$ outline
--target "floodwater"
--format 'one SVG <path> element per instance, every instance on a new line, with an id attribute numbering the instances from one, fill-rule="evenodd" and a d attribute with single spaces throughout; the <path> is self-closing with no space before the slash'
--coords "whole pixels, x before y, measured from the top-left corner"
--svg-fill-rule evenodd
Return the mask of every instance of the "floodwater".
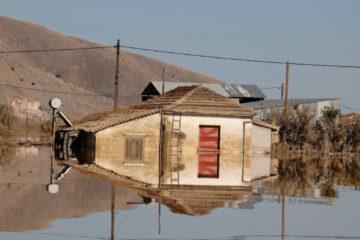
<path id="1" fill-rule="evenodd" d="M 282 229 L 286 239 L 360 239 L 360 190 L 350 186 L 325 185 L 304 184 L 300 186 L 295 183 L 279 184 L 277 178 L 255 182 L 253 191 L 217 192 L 201 190 L 168 191 L 160 198 L 157 192 L 133 188 L 119 184 L 114 185 L 105 179 L 72 169 L 59 181 L 59 192 L 53 195 L 46 190 L 50 179 L 50 148 L 21 147 L 17 149 L 14 156 L 9 160 L 0 162 L 0 239 L 111 239 L 113 225 L 114 239 L 281 239 Z M 55 164 L 55 172 L 59 173 L 64 168 Z M 279 191 L 286 195 L 284 199 L 280 196 Z M 158 205 L 159 198 L 164 205 Z"/>

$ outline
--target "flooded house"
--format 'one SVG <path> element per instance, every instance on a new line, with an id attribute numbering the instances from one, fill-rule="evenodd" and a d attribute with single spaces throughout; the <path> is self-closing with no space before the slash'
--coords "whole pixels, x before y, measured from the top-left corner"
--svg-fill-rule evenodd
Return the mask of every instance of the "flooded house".
<path id="1" fill-rule="evenodd" d="M 142 182 L 155 186 L 161 185 L 174 186 L 224 186 L 237 187 L 248 186 L 256 171 L 252 168 L 253 142 L 253 129 L 256 124 L 253 120 L 254 113 L 249 109 L 201 85 L 199 86 L 190 86 L 178 87 L 162 95 L 129 107 L 90 115 L 74 126 L 57 132 L 56 139 L 56 155 L 58 160 L 92 164 L 137 181 Z M 255 166 L 262 169 L 256 176 L 271 174 L 264 169 L 270 169 L 269 161 L 256 162 Z M 266 125 L 260 128 L 267 129 Z M 269 164 L 265 167 L 261 164 Z"/>

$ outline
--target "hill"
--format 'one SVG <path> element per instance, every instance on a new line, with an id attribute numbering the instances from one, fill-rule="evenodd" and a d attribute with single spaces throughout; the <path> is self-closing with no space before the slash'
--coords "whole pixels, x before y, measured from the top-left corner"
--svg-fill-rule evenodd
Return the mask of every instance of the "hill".
<path id="1" fill-rule="evenodd" d="M 77 118 L 89 113 L 112 108 L 112 101 L 116 56 L 115 49 L 103 49 L 55 52 L 46 52 L 7 54 L 0 54 L 0 102 L 10 103 L 16 110 L 19 117 L 27 114 L 34 117 L 45 117 L 49 111 L 47 103 L 50 98 L 57 96 L 63 100 L 64 111 L 72 117 Z M 149 81 L 161 80 L 161 66 L 166 67 L 167 71 L 174 77 L 166 80 L 169 81 L 212 82 L 220 82 L 220 80 L 180 67 L 140 55 L 121 50 L 120 63 L 120 106 L 140 101 L 140 93 Z M 95 43 L 76 38 L 63 35 L 38 25 L 5 17 L 0 17 L 0 51 L 14 50 L 71 48 L 101 46 L 100 44 Z"/>

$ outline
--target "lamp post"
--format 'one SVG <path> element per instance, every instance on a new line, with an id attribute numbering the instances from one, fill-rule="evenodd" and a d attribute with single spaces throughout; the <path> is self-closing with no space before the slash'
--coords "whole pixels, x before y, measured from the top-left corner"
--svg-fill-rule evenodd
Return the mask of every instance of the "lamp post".
<path id="1" fill-rule="evenodd" d="M 55 183 L 54 176 L 54 167 L 53 160 L 54 146 L 55 136 L 54 138 L 55 133 L 56 121 L 56 113 L 61 106 L 61 100 L 58 98 L 54 98 L 49 101 L 49 104 L 52 109 L 52 129 L 51 133 L 52 135 L 51 148 L 50 161 L 51 159 L 50 166 L 50 182 L 47 186 L 47 191 L 53 194 L 54 194 L 58 193 L 59 189 L 59 185 Z"/>

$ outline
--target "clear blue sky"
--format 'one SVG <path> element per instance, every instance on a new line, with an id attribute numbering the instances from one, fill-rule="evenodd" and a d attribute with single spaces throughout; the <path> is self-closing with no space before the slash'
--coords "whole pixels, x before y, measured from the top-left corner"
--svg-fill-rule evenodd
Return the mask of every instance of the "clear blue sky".
<path id="1" fill-rule="evenodd" d="M 2 15 L 36 23 L 62 33 L 106 44 L 112 44 L 120 37 L 122 44 L 178 51 L 187 51 L 215 55 L 250 58 L 318 63 L 360 65 L 360 0 L 303 0 L 299 1 L 277 0 L 220 1 L 198 0 L 166 1 L 168 0 L 138 1 L 63 0 L 59 1 L 37 0 L 1 0 L 0 7 Z M 342 104 L 360 109 L 360 70 L 328 69 L 308 67 L 291 67 L 290 97 L 340 97 Z M 143 54 L 189 68 L 234 83 L 253 83 L 263 87 L 278 85 L 284 80 L 284 67 L 277 65 L 255 64 L 212 60 L 144 53 Z M 278 90 L 265 91 L 269 97 L 279 97 L 280 93 Z"/>

